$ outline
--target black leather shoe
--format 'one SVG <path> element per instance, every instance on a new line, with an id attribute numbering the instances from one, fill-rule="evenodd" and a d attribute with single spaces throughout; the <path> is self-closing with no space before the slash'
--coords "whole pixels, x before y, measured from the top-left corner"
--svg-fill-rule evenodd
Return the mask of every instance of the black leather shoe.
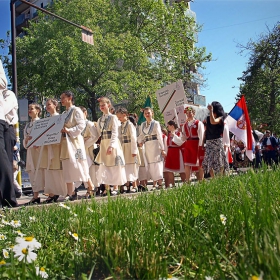
<path id="1" fill-rule="evenodd" d="M 75 200 L 75 196 L 71 195 L 67 195 L 64 200 L 67 201 L 74 201 Z"/>
<path id="2" fill-rule="evenodd" d="M 54 202 L 56 202 L 59 197 L 59 195 L 55 195 L 51 197 L 50 196 L 42 203 L 46 204 Z"/>
<path id="3" fill-rule="evenodd" d="M 40 197 L 36 198 L 31 198 L 33 199 L 23 205 L 27 206 L 35 204 L 40 204 Z"/>

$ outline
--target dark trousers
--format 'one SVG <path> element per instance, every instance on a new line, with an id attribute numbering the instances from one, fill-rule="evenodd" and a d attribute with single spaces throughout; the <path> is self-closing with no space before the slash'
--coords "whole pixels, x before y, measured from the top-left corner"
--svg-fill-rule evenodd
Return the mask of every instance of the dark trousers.
<path id="1" fill-rule="evenodd" d="M 8 158 L 11 163 L 11 167 L 13 168 L 13 155 L 14 147 L 16 144 L 16 137 L 14 129 L 15 128 L 11 125 L 9 125 L 4 135 L 5 147 L 8 157 Z"/>
<path id="2" fill-rule="evenodd" d="M 0 154 L 1 152 L 0 161 L 0 207 L 6 206 L 9 207 L 13 207 L 17 206 L 17 202 L 16 200 L 15 193 L 13 185 L 13 174 L 11 165 L 11 161 L 9 159 L 7 152 L 5 148 L 5 138 L 7 132 L 9 128 L 8 124 L 4 121 L 0 119 Z"/>

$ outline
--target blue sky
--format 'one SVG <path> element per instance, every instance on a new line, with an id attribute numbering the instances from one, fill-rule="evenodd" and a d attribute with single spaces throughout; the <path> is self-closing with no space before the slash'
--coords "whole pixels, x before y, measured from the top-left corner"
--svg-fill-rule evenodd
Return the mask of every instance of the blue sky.
<path id="1" fill-rule="evenodd" d="M 267 26 L 271 28 L 280 20 L 280 0 L 194 0 L 191 4 L 191 8 L 196 14 L 197 22 L 203 25 L 203 29 L 198 35 L 198 46 L 205 46 L 208 52 L 213 54 L 213 61 L 204 65 L 207 67 L 202 72 L 207 81 L 205 86 L 201 90 L 201 94 L 206 96 L 206 102 L 219 101 L 227 112 L 231 110 L 235 103 L 235 99 L 240 83 L 237 79 L 246 68 L 248 57 L 239 55 L 240 48 L 237 48 L 237 43 L 245 45 L 250 39 L 256 40 L 260 34 L 267 31 Z M 7 30 L 10 30 L 10 0 L 0 0 L 0 38 L 5 38 Z M 0 54 L 5 53 L 1 49 Z"/>

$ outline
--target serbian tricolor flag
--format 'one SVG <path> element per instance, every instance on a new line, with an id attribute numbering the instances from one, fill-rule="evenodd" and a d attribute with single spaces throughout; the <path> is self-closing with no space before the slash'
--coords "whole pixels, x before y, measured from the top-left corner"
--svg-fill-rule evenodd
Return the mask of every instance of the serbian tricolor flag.
<path id="1" fill-rule="evenodd" d="M 246 147 L 246 154 L 248 158 L 252 161 L 253 159 L 253 142 L 254 144 L 253 137 L 250 122 L 250 120 L 244 96 L 242 96 L 240 100 L 237 102 L 235 106 L 230 112 L 226 118 L 225 121 L 227 124 L 230 132 L 231 132 L 238 138 L 242 141 Z"/>

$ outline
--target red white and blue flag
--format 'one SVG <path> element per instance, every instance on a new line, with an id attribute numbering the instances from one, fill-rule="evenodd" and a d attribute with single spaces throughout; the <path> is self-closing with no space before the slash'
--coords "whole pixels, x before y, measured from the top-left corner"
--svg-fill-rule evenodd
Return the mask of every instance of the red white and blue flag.
<path id="1" fill-rule="evenodd" d="M 254 144 L 252 132 L 251 127 L 250 120 L 244 96 L 242 96 L 235 106 L 230 112 L 226 118 L 225 121 L 229 127 L 229 131 L 233 133 L 237 138 L 243 142 L 246 147 L 246 154 L 248 158 L 252 161 L 253 159 L 253 148 Z"/>

